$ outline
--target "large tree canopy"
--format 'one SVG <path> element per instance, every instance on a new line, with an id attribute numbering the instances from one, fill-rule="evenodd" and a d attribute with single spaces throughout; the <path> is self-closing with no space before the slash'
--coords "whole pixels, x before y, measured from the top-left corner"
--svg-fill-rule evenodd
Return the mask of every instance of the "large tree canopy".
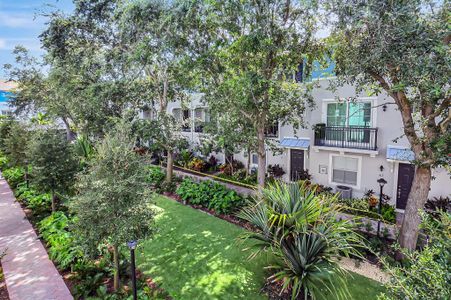
<path id="1" fill-rule="evenodd" d="M 404 135 L 408 140 L 415 155 L 416 170 L 412 188 L 408 200 L 400 237 L 400 242 L 403 247 L 414 249 L 416 245 L 420 220 L 419 213 L 427 199 L 431 181 L 431 168 L 441 165 L 449 165 L 449 157 L 451 141 L 451 132 L 449 127 L 451 118 L 449 111 L 450 101 L 449 76 L 451 72 L 451 58 L 449 45 L 451 38 L 449 29 L 450 1 L 411 0 L 407 1 L 377 0 L 364 0 L 350 1 L 332 0 L 328 2 L 331 13 L 335 14 L 333 34 L 331 39 L 333 55 L 337 63 L 338 84 L 349 83 L 356 84 L 358 92 L 369 88 L 375 93 L 385 92 L 390 96 L 399 110 L 404 127 Z"/>
<path id="2" fill-rule="evenodd" d="M 264 186 L 266 153 L 265 136 L 265 128 L 273 122 L 293 124 L 296 129 L 303 125 L 303 114 L 311 99 L 309 92 L 312 85 L 295 82 L 294 75 L 300 63 L 305 62 L 307 66 L 314 54 L 320 49 L 313 39 L 318 25 L 316 1 L 281 1 L 228 1 L 218 2 L 198 1 L 190 2 L 191 6 L 185 5 L 189 19 L 184 25 L 191 23 L 194 29 L 187 42 L 191 45 L 192 55 L 198 64 L 200 76 L 199 82 L 210 109 L 233 120 L 244 118 L 254 134 L 257 146 L 258 162 L 258 181 L 260 187 Z M 237 122 L 229 122 L 231 126 Z"/>

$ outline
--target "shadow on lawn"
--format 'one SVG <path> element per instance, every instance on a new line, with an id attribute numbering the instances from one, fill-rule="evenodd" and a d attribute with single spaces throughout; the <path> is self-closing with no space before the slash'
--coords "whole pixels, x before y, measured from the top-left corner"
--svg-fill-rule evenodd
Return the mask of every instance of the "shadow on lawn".
<path id="1" fill-rule="evenodd" d="M 233 225 L 167 199 L 157 201 L 158 214 L 156 222 L 159 232 L 151 239 L 145 242 L 139 251 L 138 263 L 140 270 L 154 278 L 175 299 L 263 299 L 259 292 L 264 282 L 264 274 L 265 258 L 260 258 L 250 261 L 246 260 L 249 253 L 241 250 L 250 245 L 237 242 L 237 238 L 243 230 Z"/>

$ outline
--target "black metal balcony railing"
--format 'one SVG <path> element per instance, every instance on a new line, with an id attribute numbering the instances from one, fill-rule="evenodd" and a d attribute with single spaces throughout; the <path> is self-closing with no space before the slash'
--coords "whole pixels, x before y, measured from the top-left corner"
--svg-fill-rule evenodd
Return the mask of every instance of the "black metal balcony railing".
<path id="1" fill-rule="evenodd" d="M 317 125 L 315 129 L 315 135 L 314 146 L 321 146 L 367 150 L 377 150 L 377 128 L 359 127 L 333 127 L 319 126 Z"/>

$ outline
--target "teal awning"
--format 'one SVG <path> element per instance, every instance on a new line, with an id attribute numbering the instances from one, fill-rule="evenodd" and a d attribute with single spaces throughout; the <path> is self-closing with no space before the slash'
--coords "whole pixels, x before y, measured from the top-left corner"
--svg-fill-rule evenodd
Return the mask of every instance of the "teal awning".
<path id="1" fill-rule="evenodd" d="M 310 139 L 304 138 L 283 138 L 280 143 L 280 147 L 287 148 L 291 148 L 308 149 L 308 148 L 310 144 Z"/>
<path id="2" fill-rule="evenodd" d="M 408 148 L 404 148 L 392 146 L 387 146 L 387 150 L 386 157 L 388 160 L 401 161 L 413 161 L 415 158 L 414 152 Z"/>

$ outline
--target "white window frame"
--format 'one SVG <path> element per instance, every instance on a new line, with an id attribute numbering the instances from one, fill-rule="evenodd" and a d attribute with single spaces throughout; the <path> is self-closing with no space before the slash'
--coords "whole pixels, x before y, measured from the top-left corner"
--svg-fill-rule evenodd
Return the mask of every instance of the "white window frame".
<path id="1" fill-rule="evenodd" d="M 330 154 L 329 157 L 329 170 L 328 174 L 329 178 L 329 184 L 337 186 L 338 185 L 342 185 L 349 186 L 356 189 L 360 189 L 361 183 L 361 179 L 362 171 L 361 173 L 362 167 L 362 157 L 360 156 L 348 155 L 334 154 Z M 356 185 L 355 185 L 344 183 L 333 182 L 333 170 L 334 172 L 333 163 L 333 158 L 335 157 L 340 157 L 353 158 L 358 160 L 357 173 L 357 181 Z"/>
<path id="2" fill-rule="evenodd" d="M 346 122 L 348 125 L 349 111 L 349 103 L 352 102 L 347 99 L 349 98 L 345 98 L 344 101 L 337 101 L 337 99 L 332 99 L 328 98 L 330 99 L 323 99 L 322 104 L 322 112 L 321 117 L 322 123 L 327 124 L 327 105 L 331 103 L 346 103 Z M 355 102 L 358 103 L 362 103 L 369 102 L 371 105 L 371 123 L 370 127 L 375 129 L 377 122 L 377 109 L 374 107 L 377 107 L 377 98 L 375 97 L 358 97 Z"/>

